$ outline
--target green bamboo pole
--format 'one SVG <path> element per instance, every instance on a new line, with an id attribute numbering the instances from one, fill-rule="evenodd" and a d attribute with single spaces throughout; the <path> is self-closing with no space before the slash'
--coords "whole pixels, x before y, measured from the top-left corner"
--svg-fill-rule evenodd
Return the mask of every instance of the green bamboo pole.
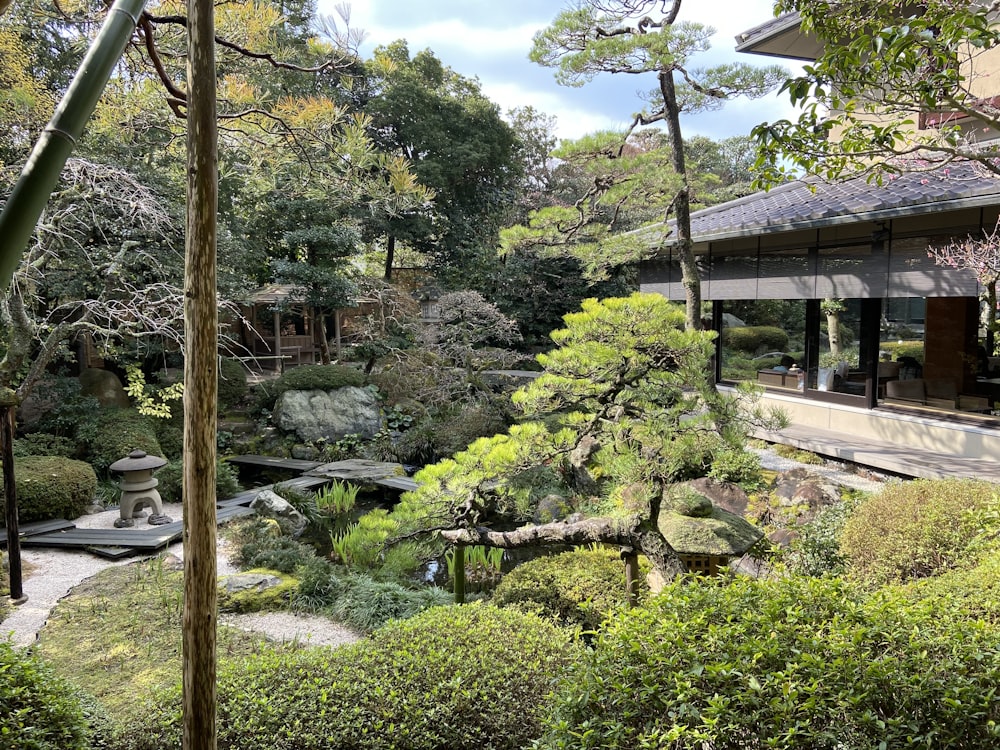
<path id="1" fill-rule="evenodd" d="M 66 162 L 99 100 L 114 68 L 117 64 L 144 8 L 145 0 L 117 0 L 108 13 L 103 25 L 49 123 L 40 136 L 0 215 L 0 238 L 4 239 L 0 252 L 0 293 L 7 288 L 26 248 L 32 233 Z"/>

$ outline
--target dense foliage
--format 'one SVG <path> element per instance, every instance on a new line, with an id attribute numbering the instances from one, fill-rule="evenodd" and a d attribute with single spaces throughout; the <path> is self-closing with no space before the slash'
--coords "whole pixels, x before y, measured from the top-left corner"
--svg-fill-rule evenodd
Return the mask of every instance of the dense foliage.
<path id="1" fill-rule="evenodd" d="M 997 487 L 993 483 L 953 479 L 917 480 L 887 485 L 882 491 L 856 506 L 844 524 L 841 540 L 841 551 L 847 562 L 849 574 L 874 585 L 932 576 L 960 564 L 976 562 L 970 556 L 971 545 L 982 528 L 980 514 L 990 508 L 996 508 Z"/>
<path id="2" fill-rule="evenodd" d="M 127 456 L 134 450 L 141 450 L 151 456 L 163 456 L 163 451 L 156 436 L 156 428 L 151 418 L 143 415 L 133 409 L 108 409 L 100 409 L 86 424 L 81 425 L 78 431 L 78 439 L 86 445 L 86 459 L 99 474 L 106 474 L 111 464 Z"/>
<path id="3" fill-rule="evenodd" d="M 334 649 L 317 648 L 293 653 L 267 653 L 222 665 L 219 677 L 219 745 L 234 750 L 258 750 L 262 741 L 275 750 L 362 748 L 520 749 L 540 733 L 545 698 L 555 680 L 579 654 L 570 634 L 533 616 L 486 606 L 437 607 L 413 619 L 388 625 L 363 642 Z M 157 700 L 141 724 L 130 729 L 123 747 L 129 750 L 157 750 L 178 745 L 180 734 L 179 690 Z"/>
<path id="4" fill-rule="evenodd" d="M 598 635 L 594 650 L 566 676 L 539 748 L 661 747 L 720 750 L 874 748 L 992 748 L 1000 736 L 1000 708 L 995 699 L 995 684 L 1000 675 L 1000 638 L 995 628 L 957 615 L 946 598 L 925 598 L 909 606 L 890 593 L 869 598 L 837 580 L 787 578 L 767 583 L 748 580 L 673 584 L 645 608 L 632 610 L 607 624 Z"/>
<path id="5" fill-rule="evenodd" d="M 0 640 L 0 736 L 4 747 L 20 750 L 90 750 L 93 733 L 88 725 L 77 692 L 57 675 L 40 659 L 23 650 L 15 649 L 8 641 Z"/>
<path id="6" fill-rule="evenodd" d="M 91 466 L 84 462 L 59 456 L 27 456 L 14 459 L 14 470 L 19 520 L 25 522 L 63 518 L 72 520 L 82 515 L 87 507 L 93 503 L 97 486 L 97 478 Z M 0 500 L 0 507 L 6 505 Z"/>
<path id="7" fill-rule="evenodd" d="M 534 612 L 545 618 L 551 618 L 567 626 L 579 626 L 585 631 L 595 631 L 610 613 L 627 604 L 624 564 L 618 551 L 610 548 L 574 550 L 556 555 L 543 557 L 521 564 L 503 577 L 490 602 L 498 606 L 514 607 L 522 611 Z M 644 599 L 649 590 L 644 578 L 640 577 L 638 584 L 640 594 Z"/>

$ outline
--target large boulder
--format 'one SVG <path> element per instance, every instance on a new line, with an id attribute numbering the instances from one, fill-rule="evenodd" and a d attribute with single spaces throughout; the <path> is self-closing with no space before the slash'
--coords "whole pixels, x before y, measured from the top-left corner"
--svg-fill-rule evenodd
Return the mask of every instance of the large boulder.
<path id="1" fill-rule="evenodd" d="M 381 427 L 380 409 L 375 394 L 367 388 L 348 386 L 331 391 L 313 390 L 289 390 L 280 396 L 275 407 L 274 422 L 283 431 L 295 433 L 299 439 L 309 442 L 320 440 L 335 441 L 353 433 L 367 439 L 373 437 Z"/>
<path id="2" fill-rule="evenodd" d="M 94 368 L 87 368 L 79 376 L 82 395 L 95 397 L 102 407 L 119 408 L 127 408 L 131 405 L 127 392 L 116 374 L 110 371 Z"/>

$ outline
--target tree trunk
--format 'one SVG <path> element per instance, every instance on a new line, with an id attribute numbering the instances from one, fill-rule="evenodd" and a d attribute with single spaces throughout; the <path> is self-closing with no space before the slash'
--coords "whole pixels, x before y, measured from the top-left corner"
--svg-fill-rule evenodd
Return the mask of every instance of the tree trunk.
<path id="1" fill-rule="evenodd" d="M 461 544 L 457 544 L 454 548 L 454 562 L 453 567 L 454 589 L 454 600 L 456 604 L 465 604 L 465 586 L 466 582 L 465 563 L 465 545 Z"/>
<path id="2" fill-rule="evenodd" d="M 327 337 L 325 315 L 321 313 L 317 316 L 316 323 L 317 331 L 320 341 L 320 358 L 321 364 L 327 365 L 331 364 L 331 356 L 329 344 Z"/>
<path id="3" fill-rule="evenodd" d="M 985 344 L 988 356 L 994 356 L 996 352 L 996 333 L 1000 324 L 997 319 L 997 279 L 994 279 L 986 284 L 986 291 L 989 319 L 987 323 Z"/>
<path id="4" fill-rule="evenodd" d="M 384 270 L 384 279 L 387 283 L 391 281 L 393 263 L 394 261 L 394 253 L 396 238 L 392 235 L 387 236 L 387 243 L 386 258 Z"/>
<path id="5" fill-rule="evenodd" d="M 187 220 L 184 312 L 185 326 L 183 493 L 184 565 L 183 661 L 183 750 L 215 750 L 217 745 L 216 694 L 217 565 L 216 558 L 216 476 L 218 312 L 217 305 L 217 219 L 218 197 L 214 8 L 212 0 L 188 0 Z"/>
<path id="6" fill-rule="evenodd" d="M 15 433 L 15 418 L 18 400 L 14 392 L 7 387 L 0 391 L 0 447 L 2 447 L 3 474 L 9 581 L 9 598 L 13 604 L 23 604 L 26 600 L 23 590 L 23 583 L 19 536 L 19 520 L 14 472 L 14 462 L 13 445 Z"/>
<path id="7" fill-rule="evenodd" d="M 681 182 L 681 186 L 675 198 L 673 205 L 676 222 L 676 246 L 682 274 L 682 284 L 685 290 L 686 324 L 687 330 L 701 330 L 701 296 L 700 279 L 694 252 L 691 230 L 690 205 L 690 189 L 685 160 L 683 137 L 680 125 L 678 105 L 672 69 L 659 72 L 659 83 L 664 102 L 664 117 L 671 145 L 673 167 Z"/>
<path id="8" fill-rule="evenodd" d="M 639 518 L 625 519 L 598 517 L 572 523 L 557 522 L 546 524 L 520 527 L 511 531 L 496 531 L 483 527 L 442 531 L 441 536 L 451 544 L 478 545 L 507 549 L 563 544 L 578 546 L 596 543 L 635 548 L 645 554 L 653 566 L 668 579 L 676 575 L 685 573 L 686 569 L 673 550 L 652 523 Z"/>

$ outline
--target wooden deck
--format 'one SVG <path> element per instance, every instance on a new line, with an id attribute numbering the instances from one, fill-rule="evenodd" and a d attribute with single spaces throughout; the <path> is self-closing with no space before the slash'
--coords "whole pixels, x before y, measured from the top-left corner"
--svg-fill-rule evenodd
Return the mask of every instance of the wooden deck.
<path id="1" fill-rule="evenodd" d="M 417 483 L 402 474 L 402 465 L 368 461 L 346 461 L 324 464 L 317 462 L 261 456 L 244 455 L 229 458 L 230 463 L 297 472 L 301 475 L 283 481 L 246 490 L 230 498 L 216 501 L 216 521 L 220 524 L 240 516 L 253 515 L 250 504 L 261 491 L 270 489 L 280 494 L 283 489 L 293 489 L 305 492 L 317 490 L 337 479 L 358 483 L 370 482 L 390 489 L 405 491 L 416 489 Z M 145 528 L 82 529 L 64 518 L 49 521 L 19 524 L 19 546 L 81 549 L 102 557 L 117 559 L 144 554 L 153 554 L 180 540 L 183 534 L 183 522 L 179 520 L 167 524 Z M 7 545 L 6 527 L 0 525 L 0 549 Z"/>

